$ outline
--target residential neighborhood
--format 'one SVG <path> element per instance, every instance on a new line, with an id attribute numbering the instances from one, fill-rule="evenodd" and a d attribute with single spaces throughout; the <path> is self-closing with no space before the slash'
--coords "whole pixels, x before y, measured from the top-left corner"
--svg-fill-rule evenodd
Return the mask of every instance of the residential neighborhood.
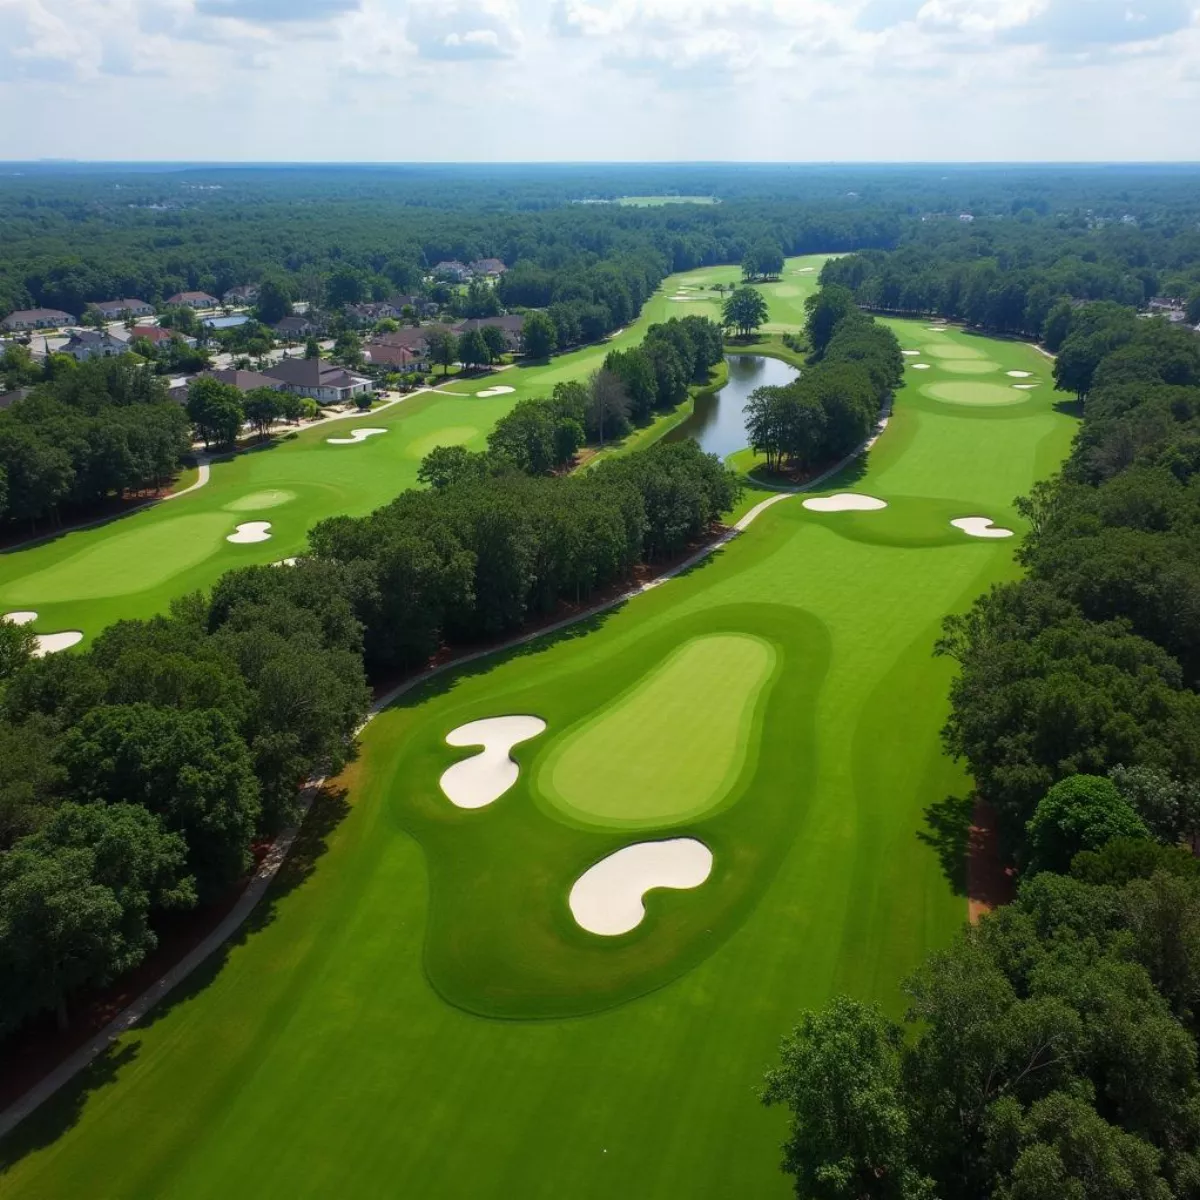
<path id="1" fill-rule="evenodd" d="M 121 320 L 127 317 L 134 317 L 153 316 L 155 311 L 153 306 L 140 299 L 121 299 L 96 302 L 89 305 L 89 311 L 97 312 L 104 318 L 108 320 Z"/>
<path id="2" fill-rule="evenodd" d="M 18 331 L 69 326 L 77 323 L 77 318 L 73 315 L 57 309 L 38 308 L 29 310 L 21 310 L 10 313 L 0 322 L 0 326 L 11 331 Z"/>
<path id="3" fill-rule="evenodd" d="M 286 390 L 315 400 L 321 404 L 344 403 L 358 395 L 370 392 L 373 387 L 371 380 L 318 358 L 286 359 L 263 373 L 270 378 L 279 381 Z"/>
<path id="4" fill-rule="evenodd" d="M 221 302 L 215 297 L 201 291 L 187 291 L 177 293 L 167 298 L 166 305 L 189 307 L 195 309 L 207 309 L 219 307 Z"/>

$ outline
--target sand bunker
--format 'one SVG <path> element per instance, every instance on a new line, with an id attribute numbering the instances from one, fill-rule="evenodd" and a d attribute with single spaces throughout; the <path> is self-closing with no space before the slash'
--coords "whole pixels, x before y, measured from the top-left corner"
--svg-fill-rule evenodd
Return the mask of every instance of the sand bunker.
<path id="1" fill-rule="evenodd" d="M 811 273 L 815 271 L 815 267 L 807 266 L 809 267 L 799 268 L 796 273 Z"/>
<path id="2" fill-rule="evenodd" d="M 227 535 L 226 540 L 231 543 L 242 544 L 259 543 L 270 539 L 272 535 L 270 534 L 271 522 L 256 521 L 239 524 L 234 534 Z"/>
<path id="3" fill-rule="evenodd" d="M 349 437 L 339 438 L 326 438 L 327 443 L 337 445 L 349 445 L 361 443 L 371 436 L 387 433 L 388 429 L 383 428 L 358 428 L 351 431 Z"/>
<path id="4" fill-rule="evenodd" d="M 656 888 L 692 889 L 707 881 L 712 869 L 714 855 L 702 842 L 688 837 L 661 841 L 640 843 L 622 848 L 592 866 L 576 881 L 569 895 L 569 903 L 574 920 L 586 931 L 603 936 L 617 936 L 635 929 L 645 917 L 644 894 Z"/>
<path id="5" fill-rule="evenodd" d="M 74 630 L 55 633 L 37 635 L 37 645 L 33 652 L 35 657 L 43 657 L 49 654 L 56 653 L 78 644 L 83 638 L 83 632 Z"/>
<path id="6" fill-rule="evenodd" d="M 482 746 L 482 751 L 474 757 L 455 763 L 442 774 L 440 784 L 442 791 L 455 806 L 466 809 L 478 809 L 491 804 L 513 786 L 519 776 L 519 767 L 508 754 L 512 747 L 541 733 L 546 727 L 546 722 L 536 716 L 505 716 L 478 720 L 453 729 L 444 739 L 450 746 Z"/>
<path id="7" fill-rule="evenodd" d="M 991 518 L 982 517 L 967 517 L 965 518 L 953 519 L 950 523 L 972 537 L 992 539 L 997 538 L 1007 538 L 1015 535 L 1013 530 L 994 526 Z"/>
<path id="8" fill-rule="evenodd" d="M 949 327 L 945 325 L 933 325 L 924 328 L 931 332 L 946 332 Z"/>
<path id="9" fill-rule="evenodd" d="M 1011 386 L 1016 390 L 1034 390 L 1040 385 L 1036 384 L 1015 384 Z"/>
<path id="10" fill-rule="evenodd" d="M 282 559 L 272 563 L 270 565 L 278 567 L 290 567 L 295 566 L 298 561 L 298 557 L 293 556 Z"/>
<path id="11" fill-rule="evenodd" d="M 918 356 L 921 352 L 915 349 L 905 349 L 900 352 L 905 356 Z"/>
<path id="12" fill-rule="evenodd" d="M 867 495 L 852 493 L 838 493 L 831 496 L 808 499 L 802 502 L 804 508 L 817 512 L 872 511 L 887 508 L 887 502 Z"/>
<path id="13" fill-rule="evenodd" d="M 1010 370 L 1005 373 L 1010 377 L 1023 379 L 1032 377 L 1032 372 L 1017 370 Z"/>
<path id="14" fill-rule="evenodd" d="M 479 398 L 486 398 L 513 393 L 515 389 L 510 386 L 498 385 L 480 391 L 475 394 Z"/>
<path id="15" fill-rule="evenodd" d="M 926 370 L 930 369 L 930 364 L 924 363 L 913 363 L 908 365 L 913 369 Z"/>
<path id="16" fill-rule="evenodd" d="M 38 614 L 34 611 L 21 610 L 7 613 L 3 615 L 3 619 L 15 625 L 25 625 L 30 623 L 37 619 Z"/>

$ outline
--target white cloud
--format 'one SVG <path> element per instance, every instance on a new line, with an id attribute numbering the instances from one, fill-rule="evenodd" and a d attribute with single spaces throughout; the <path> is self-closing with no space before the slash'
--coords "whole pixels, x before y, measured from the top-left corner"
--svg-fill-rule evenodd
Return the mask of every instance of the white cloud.
<path id="1" fill-rule="evenodd" d="M 412 0 L 407 21 L 408 38 L 422 57 L 433 59 L 450 59 L 508 58 L 516 54 L 523 41 L 516 6 L 508 0 Z"/>
<path id="2" fill-rule="evenodd" d="M 1191 0 L 0 0 L 0 105 L 20 118 L 0 124 L 0 158 L 71 156 L 120 158 L 381 159 L 972 159 L 1196 157 L 1188 115 L 1200 97 L 1200 31 Z"/>

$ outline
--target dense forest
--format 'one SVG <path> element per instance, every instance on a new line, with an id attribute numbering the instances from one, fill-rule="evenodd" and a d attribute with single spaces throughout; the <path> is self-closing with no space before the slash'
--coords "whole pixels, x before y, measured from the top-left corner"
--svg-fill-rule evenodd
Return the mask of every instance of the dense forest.
<path id="1" fill-rule="evenodd" d="M 1032 526 L 1020 550 L 1026 577 L 991 589 L 967 614 L 948 618 L 938 650 L 958 661 L 946 747 L 966 760 L 981 795 L 997 810 L 1003 853 L 1018 869 L 1019 895 L 927 962 L 907 984 L 908 1014 L 902 1027 L 875 1008 L 842 997 L 802 1017 L 766 1082 L 764 1101 L 789 1108 L 792 1127 L 783 1159 L 801 1197 L 1079 1198 L 1200 1197 L 1200 1076 L 1196 1073 L 1200 983 L 1200 869 L 1192 851 L 1200 832 L 1200 343 L 1193 333 L 1103 303 L 1074 310 L 1060 329 L 1059 387 L 1086 397 L 1079 436 L 1063 472 L 1018 503 Z"/>
<path id="2" fill-rule="evenodd" d="M 1010 168 L 966 167 L 635 166 L 187 167 L 150 169 L 29 165 L 0 174 L 0 311 L 40 304 L 79 314 L 88 301 L 130 296 L 157 302 L 179 290 L 200 289 L 215 293 L 280 272 L 299 299 L 323 301 L 335 274 L 351 299 L 371 299 L 410 289 L 440 260 L 497 256 L 511 266 L 580 273 L 599 262 L 633 258 L 656 264 L 660 274 L 716 263 L 741 263 L 756 245 L 769 242 L 789 253 L 902 248 L 916 258 L 902 273 L 950 282 L 951 265 L 995 262 L 998 271 L 1041 269 L 1051 260 L 1079 258 L 1083 282 L 1092 264 L 1135 273 L 1197 261 L 1197 171 L 1182 167 Z M 635 207 L 593 202 L 644 194 L 713 196 L 719 203 Z M 1141 299 L 1087 293 L 1072 283 L 1069 294 L 1098 298 Z M 975 217 L 967 229 L 958 217 Z"/>

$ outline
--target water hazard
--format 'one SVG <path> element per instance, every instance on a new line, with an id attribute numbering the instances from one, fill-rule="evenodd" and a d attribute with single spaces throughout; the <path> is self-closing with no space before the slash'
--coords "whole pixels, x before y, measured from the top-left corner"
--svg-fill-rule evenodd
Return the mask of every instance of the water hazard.
<path id="1" fill-rule="evenodd" d="M 701 448 L 722 458 L 747 445 L 743 414 L 746 402 L 753 391 L 761 386 L 782 386 L 790 383 L 800 374 L 795 368 L 777 359 L 761 356 L 730 356 L 726 359 L 729 369 L 728 383 L 718 393 L 697 398 L 694 411 L 690 417 L 666 435 L 666 440 L 675 441 L 690 437 L 697 441 Z"/>

